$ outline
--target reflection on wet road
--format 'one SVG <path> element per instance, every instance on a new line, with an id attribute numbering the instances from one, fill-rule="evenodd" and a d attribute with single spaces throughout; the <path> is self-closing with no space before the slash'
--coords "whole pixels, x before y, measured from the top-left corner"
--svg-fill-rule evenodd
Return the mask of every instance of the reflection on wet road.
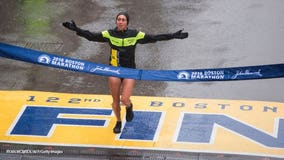
<path id="1" fill-rule="evenodd" d="M 2 22 L 0 26 L 0 41 L 5 42 L 76 58 L 89 60 L 99 63 L 108 63 L 109 49 L 107 45 L 88 41 L 63 28 L 60 23 L 67 20 L 74 19 L 80 27 L 93 31 L 99 31 L 114 27 L 114 17 L 120 10 L 127 10 L 130 15 L 130 27 L 149 33 L 157 33 L 174 32 L 182 28 L 189 33 L 189 38 L 185 40 L 175 40 L 137 46 L 136 59 L 138 68 L 149 69 L 185 69 L 230 67 L 280 63 L 284 62 L 284 47 L 282 43 L 284 39 L 284 23 L 280 20 L 284 18 L 282 13 L 284 6 L 284 1 L 280 0 L 271 1 L 267 0 L 241 0 L 237 1 L 231 0 L 162 0 L 152 1 L 148 0 L 117 1 L 76 0 L 72 1 L 62 0 L 57 1 L 39 0 L 33 0 L 11 1 L 5 0 L 0 2 L 1 6 L 0 15 Z M 237 81 L 233 82 L 212 82 L 192 83 L 137 81 L 134 95 L 161 96 L 196 98 L 261 100 L 284 102 L 283 87 L 283 79 L 269 79 L 265 80 Z M 107 78 L 103 77 L 43 67 L 0 58 L 0 71 L 2 75 L 0 79 L 0 90 L 37 90 L 76 93 L 109 94 Z"/>

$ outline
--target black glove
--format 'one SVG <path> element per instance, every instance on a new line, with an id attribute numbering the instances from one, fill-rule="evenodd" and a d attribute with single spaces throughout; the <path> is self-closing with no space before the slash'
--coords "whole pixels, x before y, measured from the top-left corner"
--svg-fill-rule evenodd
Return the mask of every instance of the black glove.
<path id="1" fill-rule="evenodd" d="M 78 31 L 79 29 L 76 25 L 74 21 L 72 19 L 71 22 L 66 22 L 62 23 L 63 26 L 73 31 Z"/>
<path id="2" fill-rule="evenodd" d="M 183 39 L 188 37 L 188 32 L 181 32 L 184 30 L 180 30 L 172 34 L 173 38 L 179 39 Z"/>

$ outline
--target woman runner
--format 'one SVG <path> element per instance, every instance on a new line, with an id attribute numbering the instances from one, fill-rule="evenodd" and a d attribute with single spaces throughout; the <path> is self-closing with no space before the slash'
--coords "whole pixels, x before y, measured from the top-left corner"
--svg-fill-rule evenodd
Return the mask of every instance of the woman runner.
<path id="1" fill-rule="evenodd" d="M 143 32 L 131 29 L 128 29 L 129 20 L 129 16 L 127 12 L 119 12 L 116 17 L 116 28 L 107 30 L 100 32 L 91 32 L 87 30 L 84 30 L 76 26 L 75 22 L 71 20 L 71 22 L 64 22 L 63 26 L 71 30 L 76 32 L 76 34 L 85 38 L 90 41 L 101 42 L 105 42 L 109 43 L 110 47 L 110 53 L 109 64 L 112 66 L 125 67 L 132 68 L 136 68 L 135 61 L 135 49 L 137 44 L 153 43 L 159 41 L 175 39 L 183 39 L 188 37 L 188 33 L 181 30 L 174 33 L 166 34 L 160 34 L 154 35 L 146 34 Z M 135 84 L 135 80 L 126 78 L 122 79 L 117 77 L 108 77 L 110 92 L 113 99 L 112 108 L 115 114 L 117 121 L 115 126 L 112 131 L 115 133 L 121 133 L 121 128 L 122 122 L 120 111 L 121 111 L 120 102 L 126 106 L 126 121 L 131 122 L 134 116 L 133 109 L 133 105 L 130 99 Z"/>

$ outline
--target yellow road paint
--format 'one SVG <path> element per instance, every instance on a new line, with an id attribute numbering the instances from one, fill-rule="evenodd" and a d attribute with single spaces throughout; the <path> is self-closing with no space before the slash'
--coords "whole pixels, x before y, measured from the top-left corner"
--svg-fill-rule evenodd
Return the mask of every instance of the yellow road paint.
<path id="1" fill-rule="evenodd" d="M 223 153 L 267 156 L 280 157 L 284 157 L 284 103 L 275 102 L 209 99 L 178 98 L 160 97 L 133 96 L 132 101 L 134 105 L 135 116 L 133 122 L 123 123 L 122 133 L 117 135 L 111 131 L 117 121 L 111 109 L 111 96 L 107 95 L 73 94 L 30 91 L 0 91 L 0 118 L 1 122 L 0 131 L 0 142 L 50 145 L 71 146 L 87 146 L 111 148 L 127 148 L 180 151 L 192 152 Z M 122 106 L 122 116 L 125 117 L 125 110 Z"/>

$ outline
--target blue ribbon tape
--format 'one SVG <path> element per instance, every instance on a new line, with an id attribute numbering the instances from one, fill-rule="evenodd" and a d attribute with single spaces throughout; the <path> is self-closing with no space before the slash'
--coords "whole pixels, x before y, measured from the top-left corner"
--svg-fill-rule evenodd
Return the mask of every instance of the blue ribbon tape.
<path id="1" fill-rule="evenodd" d="M 34 50 L 25 48 L 3 43 L 0 43 L 0 56 L 11 59 L 18 60 L 41 65 L 80 72 L 99 75 L 104 76 L 110 76 L 140 80 L 165 81 L 185 81 L 189 82 L 198 81 L 218 81 L 239 80 L 258 79 L 273 78 L 277 78 L 284 77 L 284 63 L 280 64 L 263 65 L 227 68 L 198 69 L 190 70 L 146 70 L 126 68 L 109 66 L 110 65 L 99 64 L 88 61 L 76 59 Z"/>

